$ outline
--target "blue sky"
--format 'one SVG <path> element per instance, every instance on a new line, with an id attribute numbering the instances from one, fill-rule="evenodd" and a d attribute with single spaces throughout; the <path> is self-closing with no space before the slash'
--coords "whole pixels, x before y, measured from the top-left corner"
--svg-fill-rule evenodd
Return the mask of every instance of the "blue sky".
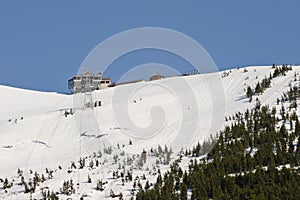
<path id="1" fill-rule="evenodd" d="M 0 1 L 0 84 L 24 88 L 46 91 L 68 92 L 67 87 L 67 79 L 76 74 L 80 65 L 89 52 L 100 42 L 113 35 L 132 28 L 152 26 L 157 27 L 163 27 L 179 31 L 191 37 L 197 41 L 206 49 L 220 69 L 249 65 L 256 65 L 289 63 L 300 64 L 300 15 L 299 11 L 300 5 L 299 1 L 270 1 L 266 0 L 262 1 L 185 1 L 101 1 L 12 1 Z M 147 63 L 160 63 L 172 66 L 182 66 L 188 64 L 170 54 L 154 51 L 137 52 L 121 58 L 108 70 L 106 75 L 116 80 L 121 73 L 131 66 L 141 65 Z"/>

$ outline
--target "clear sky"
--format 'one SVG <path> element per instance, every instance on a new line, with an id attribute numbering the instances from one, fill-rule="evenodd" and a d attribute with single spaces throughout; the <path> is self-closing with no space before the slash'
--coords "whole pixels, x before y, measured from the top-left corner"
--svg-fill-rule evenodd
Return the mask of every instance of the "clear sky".
<path id="1" fill-rule="evenodd" d="M 195 0 L 187 1 L 164 1 L 160 0 L 142 1 L 75 1 L 71 0 L 57 1 L 27 1 L 3 0 L 0 5 L 0 84 L 24 88 L 46 91 L 68 92 L 67 81 L 72 75 L 76 74 L 80 65 L 89 52 L 99 43 L 114 34 L 133 28 L 150 26 L 170 28 L 181 32 L 195 39 L 206 49 L 220 69 L 249 65 L 266 65 L 286 63 L 300 64 L 300 58 L 300 1 L 296 0 L 276 1 L 272 0 L 254 1 L 232 0 L 208 1 Z M 168 65 L 186 65 L 184 61 L 166 53 L 157 51 L 149 51 L 145 52 L 137 52 L 120 58 L 106 74 L 116 80 L 120 69 L 124 70 L 131 65 L 141 65 L 145 63 L 160 63 Z"/>

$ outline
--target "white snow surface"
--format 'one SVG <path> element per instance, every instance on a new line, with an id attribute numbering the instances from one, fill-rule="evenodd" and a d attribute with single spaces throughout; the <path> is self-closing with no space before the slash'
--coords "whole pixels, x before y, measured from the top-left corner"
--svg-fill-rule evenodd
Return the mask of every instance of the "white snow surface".
<path id="1" fill-rule="evenodd" d="M 182 148 L 190 148 L 210 134 L 214 134 L 222 128 L 225 117 L 252 107 L 257 97 L 264 104 L 275 105 L 277 97 L 281 96 L 283 91 L 288 90 L 288 85 L 294 78 L 294 74 L 300 72 L 300 67 L 294 65 L 292 71 L 287 72 L 287 76 L 281 76 L 273 79 L 271 88 L 266 89 L 262 95 L 254 95 L 252 103 L 249 103 L 245 90 L 249 85 L 254 88 L 257 83 L 274 71 L 271 66 L 246 66 L 247 72 L 242 68 L 229 70 L 212 74 L 203 74 L 184 77 L 173 77 L 151 82 L 142 82 L 119 86 L 93 92 L 92 96 L 93 100 L 99 100 L 103 103 L 101 107 L 83 110 L 77 106 L 77 101 L 85 98 L 84 94 L 72 95 L 32 91 L 4 86 L 0 86 L 0 178 L 17 179 L 17 169 L 19 168 L 25 171 L 25 177 L 29 175 L 29 169 L 40 172 L 44 172 L 46 168 L 57 169 L 58 165 L 62 166 L 63 171 L 57 171 L 54 179 L 43 184 L 58 191 L 65 179 L 73 178 L 81 184 L 80 193 L 86 193 L 90 199 L 98 198 L 108 198 L 110 189 L 130 194 L 131 184 L 123 186 L 117 181 L 109 181 L 109 187 L 102 193 L 93 189 L 96 185 L 89 186 L 85 183 L 87 174 L 91 174 L 93 181 L 99 179 L 105 180 L 111 177 L 110 173 L 114 167 L 111 155 L 107 157 L 108 161 L 100 170 L 92 172 L 88 170 L 66 175 L 65 171 L 69 168 L 72 161 L 77 162 L 80 157 L 92 156 L 94 152 L 103 151 L 103 147 L 112 146 L 117 149 L 117 143 L 127 155 L 140 154 L 144 148 L 147 152 L 151 147 L 155 148 L 159 145 L 173 147 L 174 155 Z M 208 85 L 213 83 L 211 77 L 219 77 L 222 83 L 225 96 L 224 102 L 218 104 L 224 106 L 225 112 L 213 111 L 213 98 L 219 99 L 217 96 L 211 97 Z M 22 188 L 17 189 L 11 189 L 7 194 L 0 190 L 0 198 L 11 199 L 29 199 L 28 195 L 21 192 Z M 183 81 L 189 84 L 192 89 L 188 91 L 180 89 Z M 184 96 L 192 99 L 194 94 L 197 101 L 181 100 L 177 96 Z M 65 117 L 64 112 L 74 109 L 76 114 Z M 156 126 L 151 127 L 151 123 L 163 121 L 158 130 Z M 221 126 L 215 126 L 214 117 L 221 120 Z M 178 89 L 175 93 L 171 88 L 161 87 L 166 84 Z M 158 106 L 164 110 L 163 114 L 158 110 L 152 110 Z M 124 105 L 128 106 L 127 112 L 120 111 Z M 149 167 L 153 166 L 151 162 L 155 163 L 155 158 L 149 160 Z M 197 128 L 194 132 L 193 125 L 197 121 Z M 225 71 L 230 75 L 221 78 Z M 145 173 L 136 171 L 134 176 Z M 126 124 L 128 117 L 131 124 Z M 129 145 L 130 139 L 134 145 Z M 181 127 L 183 132 L 178 131 Z M 166 171 L 169 166 L 165 166 Z M 59 196 L 63 199 L 67 197 Z"/>

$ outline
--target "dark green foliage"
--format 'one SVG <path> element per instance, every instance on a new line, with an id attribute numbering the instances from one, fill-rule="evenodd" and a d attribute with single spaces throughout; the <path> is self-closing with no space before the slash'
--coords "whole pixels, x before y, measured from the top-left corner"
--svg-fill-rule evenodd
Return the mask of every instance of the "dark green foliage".
<path id="1" fill-rule="evenodd" d="M 42 200 L 58 200 L 59 198 L 53 191 L 50 193 L 49 189 L 42 189 L 41 193 L 42 197 Z"/>
<path id="2" fill-rule="evenodd" d="M 271 73 L 269 77 L 265 77 L 262 81 L 257 83 L 255 89 L 253 89 L 249 86 L 247 87 L 246 94 L 248 99 L 249 97 L 249 102 L 253 101 L 252 100 L 252 96 L 255 94 L 259 94 L 258 95 L 263 93 L 265 89 L 269 88 L 271 86 L 271 82 L 272 78 L 274 78 L 283 75 L 281 76 L 285 76 L 287 71 L 292 70 L 292 68 L 291 66 L 289 67 L 285 64 L 281 66 L 283 67 L 276 67 L 274 64 L 272 68 L 274 68 L 275 69 L 272 76 Z"/>
<path id="3" fill-rule="evenodd" d="M 256 85 L 255 89 L 253 89 L 249 86 L 247 87 L 246 94 L 247 98 L 249 98 L 249 102 L 253 101 L 252 100 L 253 95 L 257 94 L 258 95 L 263 93 L 265 89 L 269 88 L 271 84 L 272 77 L 270 76 L 271 77 L 266 77 L 261 81 L 263 82 L 258 82 Z"/>
<path id="4" fill-rule="evenodd" d="M 269 77 L 270 78 L 265 77 L 262 81 L 263 82 L 258 82 L 255 88 L 255 94 L 261 94 L 263 93 L 265 89 L 269 88 L 271 84 L 271 79 L 273 78 Z"/>
<path id="5" fill-rule="evenodd" d="M 104 187 L 105 183 L 100 180 L 97 182 L 96 189 L 97 190 L 103 191 L 104 189 Z"/>
<path id="6" fill-rule="evenodd" d="M 283 64 L 282 67 L 275 67 L 274 65 L 272 66 L 276 69 L 275 70 L 273 74 L 273 76 L 274 78 L 278 76 L 285 76 L 287 71 L 292 70 L 292 69 L 291 65 L 290 67 L 285 64 Z"/>
<path id="7" fill-rule="evenodd" d="M 6 178 L 3 183 L 3 189 L 7 189 L 11 188 L 13 184 L 11 182 L 10 184 L 7 178 Z"/>
<path id="8" fill-rule="evenodd" d="M 72 179 L 69 181 L 64 181 L 63 185 L 61 189 L 61 193 L 64 193 L 62 194 L 68 195 L 75 194 L 75 190 Z"/>
<path id="9" fill-rule="evenodd" d="M 254 93 L 250 86 L 249 87 L 248 85 L 246 94 L 248 98 L 252 98 L 252 97 Z"/>
<path id="10" fill-rule="evenodd" d="M 85 158 L 80 158 L 79 165 L 81 166 L 78 168 L 83 169 L 85 166 Z"/>
<path id="11" fill-rule="evenodd" d="M 189 170 L 184 172 L 182 170 L 176 162 L 171 165 L 171 170 L 163 175 L 159 174 L 156 182 L 152 188 L 147 183 L 145 188 L 140 188 L 136 195 L 136 200 L 159 199 L 187 199 L 187 192 L 189 189 L 192 193 L 191 199 L 299 199 L 300 177 L 298 168 L 300 164 L 300 125 L 296 114 L 289 115 L 282 107 L 281 112 L 282 117 L 281 122 L 289 122 L 290 125 L 280 124 L 279 128 L 274 128 L 279 125 L 276 117 L 276 108 L 271 109 L 267 106 L 261 106 L 258 100 L 255 106 L 252 110 L 246 110 L 245 114 L 237 113 L 234 117 L 236 122 L 228 126 L 220 133 L 217 141 L 212 150 L 207 154 L 206 158 L 196 159 L 192 158 L 189 165 Z M 203 144 L 199 144 L 191 151 L 191 155 L 197 157 L 201 155 L 201 151 Z M 292 92 L 296 90 L 292 88 L 291 97 L 299 92 Z M 292 167 L 284 168 L 288 163 Z M 296 147 L 294 141 L 298 138 Z"/>

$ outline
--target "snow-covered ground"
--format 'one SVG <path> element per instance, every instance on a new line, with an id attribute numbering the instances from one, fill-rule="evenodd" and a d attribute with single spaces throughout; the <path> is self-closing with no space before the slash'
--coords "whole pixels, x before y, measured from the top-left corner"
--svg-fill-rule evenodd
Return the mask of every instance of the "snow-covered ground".
<path id="1" fill-rule="evenodd" d="M 0 85 L 0 178 L 14 180 L 14 186 L 5 192 L 0 186 L 0 198 L 11 199 L 28 199 L 30 194 L 24 194 L 24 187 L 16 184 L 20 182 L 17 173 L 18 168 L 23 169 L 26 181 L 33 176 L 29 171 L 45 174 L 45 168 L 54 170 L 54 177 L 41 183 L 33 197 L 40 198 L 40 188 L 47 187 L 58 192 L 62 186 L 64 180 L 74 180 L 76 192 L 73 196 L 77 200 L 77 195 L 81 196 L 86 193 L 87 198 L 97 199 L 109 198 L 111 189 L 117 193 L 122 192 L 125 198 L 129 198 L 133 184 L 131 180 L 123 184 L 119 179 L 113 179 L 112 172 L 116 170 L 132 171 L 133 177 L 146 175 L 152 181 L 156 180 L 154 168 L 159 168 L 162 172 L 168 169 L 168 165 L 163 165 L 164 160 L 159 161 L 159 156 L 150 155 L 150 148 L 156 149 L 160 145 L 163 150 L 165 145 L 173 150 L 172 158 L 175 159 L 177 154 L 181 149 L 189 148 L 206 138 L 210 134 L 214 134 L 222 128 L 225 121 L 225 117 L 252 107 L 257 97 L 263 104 L 276 105 L 276 99 L 282 95 L 288 88 L 289 83 L 294 80 L 295 72 L 299 78 L 300 67 L 296 66 L 284 76 L 280 76 L 273 79 L 270 88 L 266 89 L 262 95 L 255 95 L 251 104 L 246 96 L 246 88 L 250 85 L 253 89 L 257 83 L 274 71 L 271 66 L 257 66 L 237 69 L 233 69 L 211 74 L 205 74 L 182 77 L 174 77 L 156 81 L 130 84 L 93 92 L 92 97 L 93 101 L 98 100 L 102 102 L 102 106 L 92 109 L 86 108 L 82 110 L 82 104 L 87 96 L 82 94 L 68 95 L 24 90 Z M 86 167 L 93 161 L 93 166 L 82 169 L 71 169 L 71 163 L 75 161 L 77 166 L 79 159 L 87 156 Z M 108 181 L 103 192 L 95 190 L 97 180 Z M 143 149 L 148 153 L 147 161 L 142 167 L 138 163 Z M 65 111 L 71 111 L 75 114 L 65 117 Z M 112 153 L 105 153 L 104 149 L 112 147 Z M 91 178 L 93 183 L 87 183 L 88 174 Z M 100 163 L 99 167 L 94 167 L 97 159 Z M 67 197 L 59 193 L 60 198 L 66 199 Z M 221 85 L 216 84 L 216 80 L 220 80 Z M 132 158 L 133 163 L 126 163 Z M 223 99 L 221 93 L 225 93 Z"/>

